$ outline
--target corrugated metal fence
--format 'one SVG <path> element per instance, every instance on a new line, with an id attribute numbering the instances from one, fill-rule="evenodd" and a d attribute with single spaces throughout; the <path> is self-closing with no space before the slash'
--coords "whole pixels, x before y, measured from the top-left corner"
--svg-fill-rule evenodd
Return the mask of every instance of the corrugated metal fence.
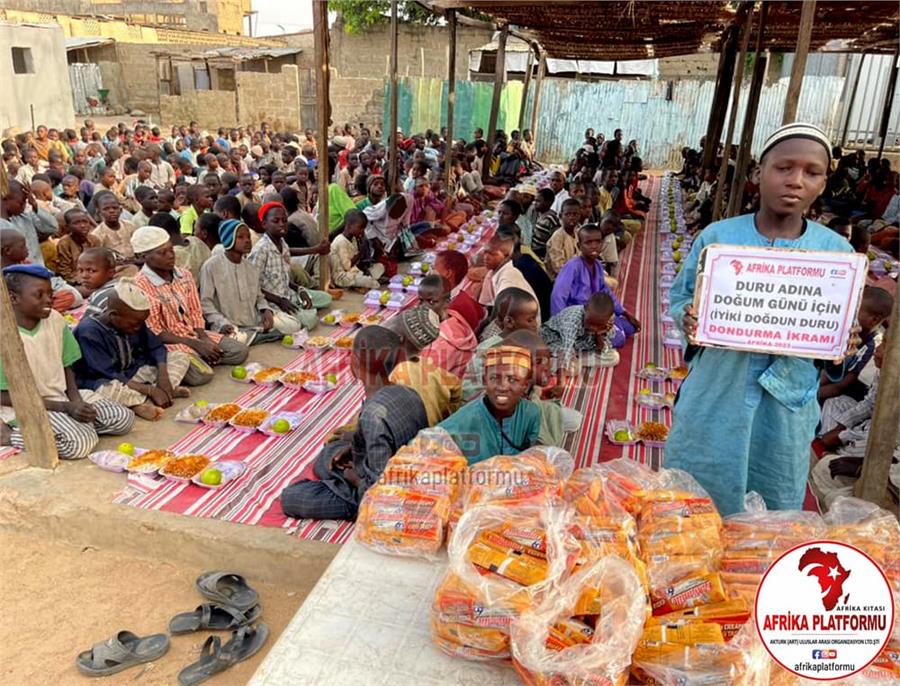
<path id="1" fill-rule="evenodd" d="M 538 159 L 548 162 L 568 161 L 583 140 L 584 131 L 589 127 L 610 136 L 617 127 L 623 129 L 626 140 L 637 139 L 642 158 L 648 167 L 680 166 L 680 151 L 683 146 L 697 147 L 706 129 L 714 86 L 713 81 L 609 81 L 589 82 L 550 78 L 543 83 L 536 139 Z M 432 129 L 437 130 L 446 123 L 447 86 L 444 80 L 423 78 L 403 78 L 398 89 L 398 124 L 407 134 Z M 836 141 L 840 140 L 843 125 L 841 101 L 844 79 L 840 76 L 814 76 L 806 75 L 797 118 L 819 125 Z M 474 127 L 487 128 L 493 84 L 485 82 L 458 81 L 454 128 L 455 136 L 470 139 Z M 763 87 L 754 135 L 754 153 L 758 151 L 765 138 L 781 124 L 788 78 Z M 514 81 L 505 84 L 497 127 L 508 131 L 517 128 L 523 83 Z M 734 141 L 739 138 L 750 83 L 744 83 Z M 532 87 L 526 112 L 526 122 L 530 122 Z M 389 111 L 386 106 L 384 130 L 388 130 Z M 389 102 L 390 86 L 387 82 L 385 103 Z"/>
<path id="2" fill-rule="evenodd" d="M 99 90 L 103 88 L 101 74 L 99 65 L 90 63 L 72 63 L 68 65 L 74 107 L 76 114 L 91 114 L 92 110 L 88 103 L 88 96 L 100 101 Z"/>

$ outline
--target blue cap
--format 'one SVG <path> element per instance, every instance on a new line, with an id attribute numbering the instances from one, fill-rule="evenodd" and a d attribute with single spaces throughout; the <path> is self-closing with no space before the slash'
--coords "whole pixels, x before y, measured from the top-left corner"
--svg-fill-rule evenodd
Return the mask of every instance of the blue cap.
<path id="1" fill-rule="evenodd" d="M 53 278 L 54 274 L 42 265 L 34 264 L 13 264 L 2 269 L 4 275 L 19 273 L 38 278 L 49 280 Z"/>

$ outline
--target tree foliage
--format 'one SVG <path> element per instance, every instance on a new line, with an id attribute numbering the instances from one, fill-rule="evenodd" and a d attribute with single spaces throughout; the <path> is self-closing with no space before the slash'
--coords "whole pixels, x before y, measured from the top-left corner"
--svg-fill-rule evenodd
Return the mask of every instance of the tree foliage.
<path id="1" fill-rule="evenodd" d="M 330 0 L 328 9 L 339 12 L 343 20 L 345 30 L 349 33 L 361 33 L 373 27 L 390 22 L 391 0 Z M 443 19 L 412 0 L 398 0 L 398 18 L 400 22 L 427 25 L 439 25 Z M 487 16 L 475 11 L 461 10 L 460 13 L 477 19 L 487 19 Z"/>

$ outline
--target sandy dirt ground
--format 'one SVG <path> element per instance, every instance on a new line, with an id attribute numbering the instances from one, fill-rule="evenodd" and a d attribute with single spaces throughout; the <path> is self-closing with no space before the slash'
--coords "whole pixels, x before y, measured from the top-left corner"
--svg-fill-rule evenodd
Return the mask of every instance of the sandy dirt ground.
<path id="1" fill-rule="evenodd" d="M 38 541 L 21 534 L 0 532 L 0 546 L 6 553 L 0 569 L 0 586 L 5 590 L 7 620 L 0 625 L 0 683 L 12 686 L 125 685 L 176 686 L 179 669 L 196 660 L 204 640 L 213 632 L 226 642 L 231 633 L 204 631 L 172 637 L 169 652 L 154 663 L 138 666 L 103 679 L 91 679 L 80 674 L 74 664 L 76 654 L 124 628 L 140 635 L 166 632 L 171 616 L 197 607 L 203 600 L 194 587 L 194 580 L 203 569 L 189 569 L 162 560 L 150 561 L 90 547 L 78 547 L 55 541 Z M 251 570 L 242 570 L 260 595 L 263 612 L 261 619 L 272 631 L 265 647 L 254 657 L 211 679 L 209 683 L 227 686 L 245 684 L 301 604 L 299 595 L 287 588 L 254 582 Z"/>

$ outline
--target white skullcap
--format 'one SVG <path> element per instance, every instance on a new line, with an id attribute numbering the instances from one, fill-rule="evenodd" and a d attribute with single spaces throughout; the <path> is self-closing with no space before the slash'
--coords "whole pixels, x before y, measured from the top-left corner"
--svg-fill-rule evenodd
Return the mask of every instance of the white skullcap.
<path id="1" fill-rule="evenodd" d="M 135 311 L 149 311 L 150 307 L 150 300 L 144 291 L 137 285 L 133 279 L 127 278 L 123 278 L 118 280 L 115 286 L 115 290 L 116 294 L 123 303 Z"/>
<path id="2" fill-rule="evenodd" d="M 263 154 L 263 150 L 261 146 L 259 145 L 255 145 L 250 148 L 250 153 L 257 156 L 262 156 Z"/>
<path id="3" fill-rule="evenodd" d="M 824 148 L 828 157 L 829 164 L 831 161 L 831 142 L 826 134 L 820 129 L 812 124 L 799 122 L 795 122 L 783 126 L 775 131 L 766 140 L 762 152 L 760 156 L 760 160 L 777 144 L 786 140 L 798 138 L 812 140 L 821 144 Z"/>
<path id="4" fill-rule="evenodd" d="M 133 249 L 136 254 L 140 254 L 150 251 L 163 245 L 170 240 L 169 233 L 160 227 L 150 226 L 143 226 L 135 231 L 130 240 Z"/>

